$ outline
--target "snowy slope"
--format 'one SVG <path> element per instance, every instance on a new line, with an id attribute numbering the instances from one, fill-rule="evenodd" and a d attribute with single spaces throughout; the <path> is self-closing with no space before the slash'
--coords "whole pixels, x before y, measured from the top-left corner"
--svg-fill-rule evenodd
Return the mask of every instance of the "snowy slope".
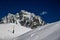
<path id="1" fill-rule="evenodd" d="M 13 39 L 14 40 L 60 40 L 60 20 L 59 22 L 55 22 L 55 23 L 48 24 L 39 28 L 37 28 L 31 31 L 24 34 Z"/>
<path id="2" fill-rule="evenodd" d="M 6 40 L 11 39 L 15 37 L 19 36 L 31 30 L 31 29 L 24 27 L 18 24 L 10 23 L 8 24 L 0 24 L 0 40 L 4 40 L 2 39 Z M 14 33 L 12 33 L 13 31 L 14 28 Z"/>

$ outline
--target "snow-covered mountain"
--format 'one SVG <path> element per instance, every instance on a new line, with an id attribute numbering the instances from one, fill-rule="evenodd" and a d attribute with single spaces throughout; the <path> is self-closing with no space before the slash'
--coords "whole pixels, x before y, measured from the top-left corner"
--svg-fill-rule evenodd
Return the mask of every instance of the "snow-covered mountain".
<path id="1" fill-rule="evenodd" d="M 21 10 L 20 13 L 13 14 L 9 13 L 8 14 L 8 15 L 2 18 L 0 22 L 0 40 L 60 40 L 60 21 L 52 23 L 48 23 L 48 25 L 44 20 L 43 21 L 41 17 L 34 14 L 35 13 L 28 12 L 24 10 Z M 46 25 L 45 26 L 45 24 L 46 24 Z M 32 28 L 32 29 L 31 30 L 31 28 Z M 34 28 L 36 29 L 33 29 Z"/>
<path id="2" fill-rule="evenodd" d="M 29 27 L 33 29 L 33 28 L 37 28 L 39 25 L 39 27 L 45 25 L 47 23 L 43 20 L 42 19 L 41 17 L 34 14 L 35 13 L 28 12 L 24 10 L 19 11 L 21 12 L 14 14 L 16 15 L 9 13 L 8 14 L 8 15 L 2 18 L 0 23 L 4 23 L 5 24 L 10 23 L 21 24 L 21 26 Z"/>
<path id="3" fill-rule="evenodd" d="M 41 17 L 34 14 L 35 13 L 28 12 L 24 10 L 22 10 L 18 13 L 14 14 L 8 13 L 8 15 L 2 18 L 0 22 L 0 40 L 16 40 L 13 38 L 17 38 L 19 36 L 23 35 L 28 32 L 32 30 L 33 30 L 33 28 L 41 27 L 42 26 L 46 24 L 46 22 L 42 20 L 42 18 Z M 32 28 L 32 29 L 31 30 L 31 28 Z"/>

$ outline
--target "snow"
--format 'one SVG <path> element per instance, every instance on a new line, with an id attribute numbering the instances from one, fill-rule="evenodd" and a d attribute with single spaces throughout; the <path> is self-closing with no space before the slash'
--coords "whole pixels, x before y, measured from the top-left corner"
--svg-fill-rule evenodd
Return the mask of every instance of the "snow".
<path id="1" fill-rule="evenodd" d="M 8 24 L 0 24 L 0 39 L 5 39 L 3 40 L 7 39 L 11 39 L 15 37 L 19 36 L 31 30 L 31 29 L 24 27 L 18 24 L 10 23 Z M 14 28 L 14 33 L 12 33 L 13 31 Z"/>
<path id="2" fill-rule="evenodd" d="M 23 14 L 24 12 L 23 17 L 26 17 L 30 19 L 31 17 L 31 13 L 24 10 L 21 10 L 21 11 Z M 32 16 L 33 16 L 33 15 L 32 14 Z"/>
<path id="3" fill-rule="evenodd" d="M 32 29 L 27 28 L 22 26 L 18 24 L 8 23 L 10 24 L 0 24 L 0 40 L 60 40 L 60 21 L 52 23 L 51 23 L 37 28 L 32 30 Z M 13 28 L 15 32 L 13 33 L 12 34 L 13 30 L 12 32 Z"/>
<path id="4" fill-rule="evenodd" d="M 37 28 L 26 33 L 13 39 L 14 40 L 60 40 L 60 21 L 56 22 L 53 23 L 49 24 L 48 24 L 44 26 L 38 27 L 40 28 Z"/>

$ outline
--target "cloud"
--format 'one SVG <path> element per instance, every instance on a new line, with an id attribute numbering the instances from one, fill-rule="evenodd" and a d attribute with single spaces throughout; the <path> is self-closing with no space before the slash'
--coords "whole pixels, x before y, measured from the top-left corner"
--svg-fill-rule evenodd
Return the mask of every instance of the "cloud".
<path id="1" fill-rule="evenodd" d="M 44 15 L 48 13 L 46 11 L 42 11 L 44 12 L 40 13 L 40 15 Z"/>

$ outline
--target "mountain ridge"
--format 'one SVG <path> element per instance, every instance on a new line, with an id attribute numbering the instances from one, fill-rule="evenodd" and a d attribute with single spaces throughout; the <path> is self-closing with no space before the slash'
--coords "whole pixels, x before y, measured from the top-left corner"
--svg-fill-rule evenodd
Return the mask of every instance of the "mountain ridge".
<path id="1" fill-rule="evenodd" d="M 3 24 L 8 23 L 17 23 L 15 24 L 19 23 L 23 26 L 29 27 L 33 29 L 33 28 L 37 28 L 37 26 L 42 26 L 46 24 L 47 23 L 43 20 L 42 19 L 41 17 L 36 15 L 33 13 L 23 10 L 19 11 L 21 12 L 14 14 L 16 15 L 9 13 L 7 13 L 9 14 L 1 19 L 1 23 L 5 23 Z"/>

